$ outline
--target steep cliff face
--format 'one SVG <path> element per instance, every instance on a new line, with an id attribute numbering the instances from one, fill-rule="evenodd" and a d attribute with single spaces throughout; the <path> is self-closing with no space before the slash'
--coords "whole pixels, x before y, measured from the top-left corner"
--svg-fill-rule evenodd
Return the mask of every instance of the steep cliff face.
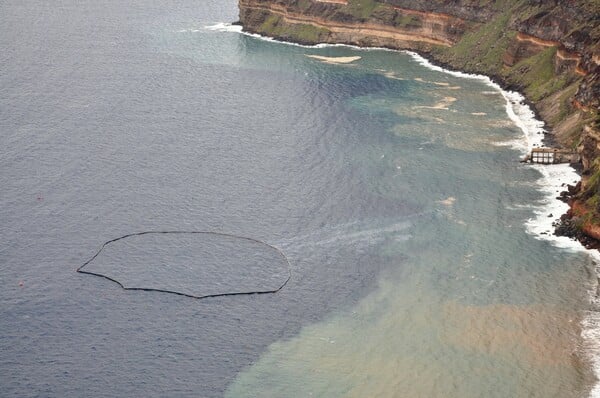
<path id="1" fill-rule="evenodd" d="M 399 49 L 414 49 L 422 51 L 429 51 L 435 46 L 450 46 L 458 40 L 467 28 L 465 21 L 457 17 L 436 13 L 427 13 L 414 10 L 377 5 L 368 10 L 352 6 L 352 2 L 347 4 L 308 0 L 303 1 L 269 0 L 240 0 L 240 20 L 245 29 L 249 31 L 307 44 L 322 42 L 351 44 L 365 46 L 378 46 Z"/>
<path id="2" fill-rule="evenodd" d="M 552 131 L 551 137 L 555 143 L 570 148 L 577 148 L 582 158 L 583 178 L 578 190 L 572 195 L 574 226 L 600 240 L 600 202 L 600 0 L 508 0 L 504 1 L 482 0 L 239 0 L 240 20 L 245 30 L 285 40 L 309 44 L 325 42 L 415 50 L 425 54 L 436 61 L 461 70 L 489 75 L 506 86 L 523 92 Z"/>

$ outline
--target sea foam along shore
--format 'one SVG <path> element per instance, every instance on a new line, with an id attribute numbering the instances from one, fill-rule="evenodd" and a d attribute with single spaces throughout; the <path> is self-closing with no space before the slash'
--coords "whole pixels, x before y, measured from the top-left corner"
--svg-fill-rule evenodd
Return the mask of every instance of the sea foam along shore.
<path id="1" fill-rule="evenodd" d="M 538 188 L 543 195 L 543 199 L 539 202 L 532 205 L 534 216 L 525 223 L 528 232 L 539 239 L 550 241 L 553 245 L 569 250 L 586 252 L 590 257 L 593 270 L 596 275 L 594 284 L 587 285 L 590 308 L 583 314 L 581 322 L 581 335 L 584 342 L 584 353 L 591 363 L 596 378 L 600 380 L 600 297 L 598 297 L 598 284 L 600 272 L 600 254 L 596 249 L 588 250 L 578 241 L 574 239 L 554 234 L 554 221 L 569 210 L 569 206 L 557 198 L 560 192 L 565 190 L 566 184 L 574 184 L 581 179 L 573 167 L 567 164 L 555 165 L 528 165 L 539 171 L 542 176 L 537 182 Z M 532 148 L 543 146 L 544 131 L 544 123 L 536 118 L 535 114 L 525 102 L 525 98 L 519 93 L 502 89 L 499 85 L 486 76 L 469 74 L 445 69 L 433 64 L 423 57 L 413 52 L 409 52 L 414 59 L 425 67 L 456 76 L 475 79 L 479 79 L 500 92 L 506 101 L 506 111 L 508 116 L 524 134 L 524 142 L 516 142 L 512 145 L 517 149 L 525 153 L 529 152 Z M 600 382 L 598 380 L 590 392 L 590 398 L 600 398 Z"/>
<path id="2" fill-rule="evenodd" d="M 600 262 L 600 253 L 595 250 L 587 250 L 575 239 L 555 235 L 553 223 L 563 214 L 567 212 L 569 208 L 567 204 L 557 198 L 561 191 L 566 190 L 566 184 L 575 184 L 580 178 L 575 169 L 566 164 L 559 164 L 555 165 L 526 165 L 539 171 L 542 176 L 537 182 L 538 188 L 544 195 L 543 200 L 531 206 L 534 210 L 535 216 L 526 222 L 528 232 L 540 239 L 548 240 L 558 247 L 580 251 L 584 250 L 596 260 Z M 460 77 L 479 80 L 498 91 L 506 101 L 506 112 L 508 116 L 523 133 L 523 140 L 510 142 L 511 146 L 518 150 L 524 155 L 536 147 L 542 147 L 545 131 L 543 122 L 537 119 L 535 114 L 529 106 L 525 103 L 525 99 L 519 92 L 507 91 L 488 77 L 483 75 L 478 75 L 449 70 L 433 64 L 419 54 L 412 52 L 407 52 L 421 65 L 430 69 Z"/>
<path id="3" fill-rule="evenodd" d="M 252 33 L 244 32 L 242 26 L 228 23 L 218 23 L 211 26 L 205 26 L 207 30 L 238 33 L 268 41 L 308 48 L 345 47 L 361 50 L 381 50 L 407 53 L 419 64 L 429 69 L 463 78 L 479 80 L 498 91 L 506 101 L 506 112 L 508 116 L 523 133 L 523 139 L 509 144 L 525 155 L 535 147 L 542 147 L 545 131 L 543 122 L 538 120 L 534 112 L 520 93 L 505 90 L 488 76 L 455 71 L 438 66 L 419 54 L 411 51 L 401 51 L 384 48 L 371 47 L 367 48 L 352 45 L 323 43 L 309 46 L 295 43 L 282 41 Z M 575 170 L 567 164 L 557 165 L 528 165 L 522 167 L 533 167 L 540 172 L 541 176 L 536 183 L 543 196 L 542 200 L 531 205 L 535 216 L 525 222 L 526 230 L 538 239 L 546 240 L 558 247 L 574 251 L 584 252 L 590 256 L 590 260 L 596 274 L 595 281 L 600 281 L 600 254 L 596 249 L 588 250 L 576 240 L 567 237 L 555 235 L 553 223 L 569 210 L 569 206 L 557 198 L 560 192 L 565 190 L 566 184 L 573 184 L 581 179 Z M 595 375 L 598 380 L 590 392 L 590 398 L 600 398 L 600 298 L 597 293 L 600 286 L 595 284 L 586 287 L 589 293 L 590 307 L 583 316 L 581 322 L 585 353 L 589 358 Z"/>
<path id="4" fill-rule="evenodd" d="M 267 41 L 307 48 L 346 47 L 363 51 L 378 50 L 396 52 L 403 52 L 409 55 L 419 64 L 429 69 L 463 78 L 479 80 L 499 92 L 506 101 L 506 112 L 508 116 L 523 133 L 523 139 L 508 143 L 524 155 L 536 147 L 542 147 L 545 131 L 543 122 L 537 119 L 535 114 L 520 93 L 505 90 L 488 76 L 468 73 L 447 69 L 434 64 L 416 52 L 375 47 L 362 47 L 351 45 L 322 43 L 314 45 L 306 45 L 282 41 L 257 34 L 244 32 L 242 26 L 229 23 L 218 23 L 204 27 L 208 30 L 239 33 Z M 540 191 L 544 193 L 544 200 L 539 203 L 533 205 L 535 216 L 526 222 L 526 226 L 529 232 L 540 239 L 549 240 L 558 247 L 576 250 L 584 250 L 600 263 L 600 253 L 595 250 L 587 250 L 577 241 L 568 237 L 556 236 L 553 232 L 553 224 L 560 216 L 568 211 L 569 207 L 563 201 L 556 199 L 561 190 L 565 190 L 566 184 L 575 184 L 580 178 L 576 171 L 567 164 L 551 165 L 552 166 L 530 165 L 541 173 L 542 177 L 537 181 Z"/>

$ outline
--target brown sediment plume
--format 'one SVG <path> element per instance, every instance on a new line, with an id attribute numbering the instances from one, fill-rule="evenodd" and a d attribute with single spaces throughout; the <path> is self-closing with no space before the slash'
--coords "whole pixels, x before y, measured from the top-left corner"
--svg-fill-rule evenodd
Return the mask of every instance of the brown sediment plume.
<path id="1" fill-rule="evenodd" d="M 444 305 L 443 314 L 445 327 L 440 337 L 447 343 L 468 350 L 476 351 L 486 355 L 506 357 L 525 355 L 529 362 L 537 366 L 556 365 L 567 365 L 574 360 L 572 349 L 572 339 L 579 334 L 578 320 L 573 313 L 542 305 L 535 305 L 523 306 L 507 304 L 498 304 L 479 306 L 462 304 L 458 302 L 449 302 Z M 557 334 L 557 330 L 564 331 Z"/>
<path id="2" fill-rule="evenodd" d="M 537 377 L 549 378 L 544 383 L 534 382 L 536 393 L 520 394 L 510 396 L 546 397 L 550 396 L 573 397 L 573 386 L 582 383 L 580 360 L 573 352 L 573 341 L 579 334 L 577 314 L 544 304 L 522 305 L 500 303 L 480 306 L 442 299 L 432 291 L 424 291 L 422 283 L 402 283 L 389 279 L 382 279 L 377 290 L 364 298 L 351 309 L 324 321 L 305 327 L 297 336 L 274 343 L 252 367 L 242 372 L 229 396 L 247 396 L 254 386 L 265 392 L 264 378 L 274 381 L 267 388 L 267 396 L 285 396 L 291 380 L 300 385 L 316 389 L 315 396 L 372 397 L 417 397 L 474 396 L 473 391 L 481 392 L 481 384 L 501 382 L 526 387 Z"/>

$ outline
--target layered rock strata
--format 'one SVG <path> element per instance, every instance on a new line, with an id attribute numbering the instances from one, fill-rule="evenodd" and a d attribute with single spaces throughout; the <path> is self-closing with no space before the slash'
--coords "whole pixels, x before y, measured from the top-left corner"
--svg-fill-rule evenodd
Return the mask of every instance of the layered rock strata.
<path id="1" fill-rule="evenodd" d="M 576 230 L 600 240 L 600 0 L 566 1 L 542 0 L 509 0 L 502 2 L 483 0 L 426 1 L 418 0 L 239 0 L 240 21 L 246 31 L 304 44 L 335 43 L 414 50 L 426 55 L 439 63 L 469 72 L 488 74 L 506 87 L 523 92 L 550 129 L 552 142 L 567 148 L 577 148 L 582 160 L 582 183 L 569 195 L 572 206 L 570 225 Z"/>

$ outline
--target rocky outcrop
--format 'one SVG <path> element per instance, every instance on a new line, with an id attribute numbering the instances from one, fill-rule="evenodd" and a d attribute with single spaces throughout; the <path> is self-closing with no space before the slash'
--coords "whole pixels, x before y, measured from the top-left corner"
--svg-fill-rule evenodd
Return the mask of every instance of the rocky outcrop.
<path id="1" fill-rule="evenodd" d="M 586 110 L 593 111 L 600 111 L 600 69 L 595 72 L 588 74 L 579 86 L 574 98 L 578 106 Z"/>
<path id="2" fill-rule="evenodd" d="M 578 151 L 582 158 L 582 164 L 584 172 L 593 168 L 595 159 L 600 158 L 600 132 L 596 131 L 589 126 L 584 126 L 584 130 L 582 135 L 580 144 L 578 147 Z"/>
<path id="3" fill-rule="evenodd" d="M 600 3 L 595 0 L 508 0 L 502 3 L 478 0 L 239 0 L 240 21 L 246 31 L 306 44 L 339 43 L 415 50 L 442 64 L 461 70 L 489 75 L 505 86 L 523 92 L 552 131 L 550 140 L 567 148 L 577 148 L 582 160 L 583 179 L 578 189 L 570 195 L 573 208 L 572 215 L 580 221 L 571 223 L 590 236 L 600 237 L 600 164 L 600 96 Z"/>

